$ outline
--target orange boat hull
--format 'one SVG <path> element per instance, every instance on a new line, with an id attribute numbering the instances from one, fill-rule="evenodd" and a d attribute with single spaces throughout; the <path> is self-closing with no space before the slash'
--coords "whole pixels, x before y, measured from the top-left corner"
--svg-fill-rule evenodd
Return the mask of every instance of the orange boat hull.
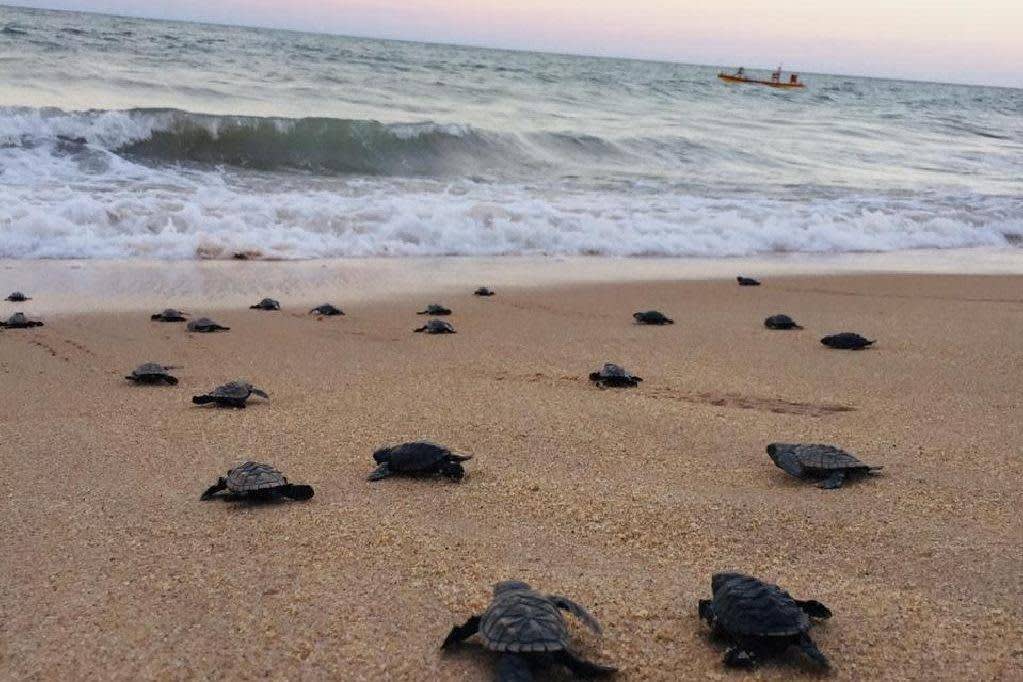
<path id="1" fill-rule="evenodd" d="M 735 83 L 764 85 L 770 87 L 786 89 L 799 88 L 805 88 L 804 84 L 800 82 L 794 83 L 768 81 L 751 79 L 744 77 L 736 76 L 731 74 L 719 73 L 718 78 L 726 82 Z"/>

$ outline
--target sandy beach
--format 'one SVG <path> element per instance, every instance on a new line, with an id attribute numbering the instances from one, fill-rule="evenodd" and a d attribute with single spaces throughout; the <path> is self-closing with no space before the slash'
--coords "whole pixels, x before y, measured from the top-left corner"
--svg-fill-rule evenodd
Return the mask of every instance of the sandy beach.
<path id="1" fill-rule="evenodd" d="M 46 327 L 0 333 L 0 459 L 5 485 L 0 553 L 0 679 L 194 679 L 477 680 L 491 675 L 494 658 L 475 644 L 445 656 L 438 649 L 450 627 L 486 607 L 493 582 L 516 577 L 590 607 L 606 629 L 600 641 L 574 626 L 587 656 L 620 666 L 622 680 L 816 678 L 799 656 L 746 673 L 729 672 L 695 612 L 715 570 L 740 569 L 831 606 L 836 616 L 812 633 L 840 680 L 1023 680 L 1023 523 L 1021 519 L 1023 276 L 852 275 L 772 276 L 759 288 L 738 288 L 732 280 L 672 280 L 504 286 L 493 299 L 476 299 L 462 283 L 425 281 L 413 291 L 352 300 L 340 288 L 330 297 L 348 316 L 322 320 L 305 314 L 320 298 L 270 282 L 255 291 L 231 291 L 197 309 L 201 288 L 161 290 L 165 301 L 232 327 L 226 334 L 187 334 L 183 325 L 150 323 L 150 298 L 77 293 L 70 307 L 23 285 L 37 300 L 0 309 L 43 315 Z M 885 469 L 882 475 L 829 492 L 787 477 L 763 452 L 770 441 L 832 442 Z M 375 447 L 425 437 L 474 455 L 463 483 L 399 479 L 367 484 Z M 272 462 L 292 479 L 316 487 L 313 501 L 259 506 L 198 502 L 199 494 L 229 467 L 248 459 Z M 234 378 L 247 378 L 272 396 L 238 411 L 194 407 L 189 397 Z M 617 361 L 646 380 L 637 390 L 597 390 L 585 378 L 604 361 Z M 414 313 L 435 299 L 453 308 L 457 335 L 429 337 L 410 332 L 424 320 Z M 138 387 L 122 377 L 148 359 L 177 366 L 178 387 Z M 850 330 L 879 340 L 866 352 L 828 351 L 817 342 L 823 334 Z M 631 312 L 653 308 L 675 317 L 674 327 L 632 325 Z M 807 328 L 787 333 L 763 329 L 763 317 L 784 311 Z M 259 313 L 240 306 L 277 293 L 285 310 Z M 4 287 L 20 286 L 6 269 Z"/>

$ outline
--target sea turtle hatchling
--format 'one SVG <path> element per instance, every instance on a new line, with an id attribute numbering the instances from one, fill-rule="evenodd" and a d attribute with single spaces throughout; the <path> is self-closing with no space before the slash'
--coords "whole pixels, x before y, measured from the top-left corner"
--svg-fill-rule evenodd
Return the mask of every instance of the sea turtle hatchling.
<path id="1" fill-rule="evenodd" d="M 783 314 L 777 314 L 766 318 L 764 321 L 764 326 L 769 329 L 776 330 L 800 330 L 804 328 L 797 324 L 790 316 Z"/>
<path id="2" fill-rule="evenodd" d="M 423 326 L 412 330 L 417 333 L 424 332 L 428 334 L 455 334 L 456 332 L 454 328 L 450 323 L 437 319 L 431 319 Z"/>
<path id="3" fill-rule="evenodd" d="M 177 385 L 179 381 L 176 377 L 172 376 L 169 372 L 172 367 L 159 364 L 160 363 L 147 362 L 134 369 L 131 373 L 124 378 L 142 384 L 159 384 L 164 383 L 170 385 Z"/>
<path id="4" fill-rule="evenodd" d="M 821 343 L 829 348 L 847 350 L 859 350 L 867 348 L 877 341 L 867 339 L 859 334 L 850 332 L 844 332 L 837 334 L 826 336 L 821 339 Z"/>
<path id="5" fill-rule="evenodd" d="M 254 387 L 248 381 L 236 380 L 217 387 L 206 394 L 193 396 L 192 402 L 197 405 L 214 404 L 219 407 L 246 408 L 246 402 L 251 395 L 256 395 L 265 399 L 269 399 L 268 394 L 262 390 Z"/>
<path id="6" fill-rule="evenodd" d="M 725 653 L 724 662 L 729 667 L 753 668 L 762 658 L 782 655 L 790 646 L 796 646 L 818 665 L 825 668 L 829 667 L 829 661 L 813 642 L 807 633 L 811 626 L 811 619 L 831 618 L 832 612 L 819 601 L 796 601 L 783 589 L 750 576 L 735 572 L 723 572 L 712 575 L 712 599 L 699 600 L 698 612 L 716 634 L 732 641 L 734 646 Z"/>
<path id="7" fill-rule="evenodd" d="M 171 308 L 167 308 L 160 312 L 151 315 L 151 321 L 170 322 L 182 322 L 186 321 L 186 314 L 179 310 Z"/>
<path id="8" fill-rule="evenodd" d="M 599 623 L 585 608 L 566 597 L 544 594 L 534 590 L 526 582 L 506 581 L 494 585 L 492 601 L 483 614 L 470 617 L 464 624 L 453 628 L 442 643 L 442 649 L 449 649 L 476 634 L 487 649 L 501 654 L 497 679 L 501 682 L 526 682 L 533 679 L 531 667 L 558 665 L 566 667 L 575 675 L 581 677 L 607 676 L 616 672 L 616 668 L 584 660 L 570 648 L 570 636 L 562 610 L 570 613 L 596 634 L 602 632 Z"/>
<path id="9" fill-rule="evenodd" d="M 4 321 L 0 321 L 0 328 L 13 329 L 22 329 L 43 326 L 43 322 L 36 320 L 29 319 L 23 312 L 16 312 Z"/>
<path id="10" fill-rule="evenodd" d="M 369 475 L 368 480 L 374 482 L 395 475 L 421 476 L 438 474 L 446 476 L 456 482 L 460 481 L 466 473 L 461 463 L 472 458 L 472 456 L 455 454 L 449 449 L 437 444 L 425 441 L 416 441 L 379 449 L 372 455 L 378 467 Z"/>
<path id="11" fill-rule="evenodd" d="M 439 304 L 430 304 L 423 310 L 416 313 L 419 315 L 425 315 L 444 316 L 452 314 L 452 310 L 445 307 Z"/>
<path id="12" fill-rule="evenodd" d="M 873 474 L 884 468 L 869 465 L 859 460 L 851 454 L 834 446 L 817 444 L 800 444 L 772 443 L 767 446 L 767 453 L 776 465 L 790 475 L 805 480 L 821 480 L 819 487 L 826 489 L 836 489 L 841 487 L 847 477 Z"/>
<path id="13" fill-rule="evenodd" d="M 322 304 L 310 310 L 310 314 L 314 314 L 320 316 L 344 316 L 345 314 L 342 310 L 330 304 Z"/>
<path id="14" fill-rule="evenodd" d="M 594 382 L 601 388 L 610 387 L 635 387 L 644 380 L 640 377 L 632 375 L 619 365 L 612 363 L 605 363 L 599 371 L 590 373 L 589 379 Z"/>
<path id="15" fill-rule="evenodd" d="M 486 287 L 479 287 L 473 292 L 475 296 L 486 297 L 494 296 L 495 292 L 490 289 Z"/>
<path id="16" fill-rule="evenodd" d="M 669 325 L 674 324 L 674 321 L 658 311 L 654 310 L 637 312 L 632 315 L 638 324 L 647 325 Z"/>
<path id="17" fill-rule="evenodd" d="M 31 300 L 31 297 L 26 296 L 25 294 L 19 291 L 14 291 L 6 297 L 5 301 L 14 302 L 23 302 Z"/>
<path id="18" fill-rule="evenodd" d="M 202 317 L 195 320 L 189 321 L 187 325 L 187 331 L 191 332 L 206 333 L 211 333 L 221 331 L 229 331 L 230 327 L 223 326 L 206 317 Z"/>
<path id="19" fill-rule="evenodd" d="M 201 494 L 200 501 L 209 501 L 226 489 L 228 500 L 269 501 L 284 498 L 300 501 L 311 499 L 315 493 L 310 485 L 291 484 L 283 474 L 271 465 L 251 461 L 247 461 L 239 466 L 229 470 L 226 477 L 220 477 L 217 482 Z"/>
<path id="20" fill-rule="evenodd" d="M 250 309 L 262 310 L 265 311 L 276 311 L 280 310 L 280 302 L 271 298 L 262 298 L 257 304 L 250 306 Z"/>
<path id="21" fill-rule="evenodd" d="M 737 281 L 740 286 L 759 286 L 762 284 L 758 280 L 751 278 L 742 276 L 738 276 Z"/>

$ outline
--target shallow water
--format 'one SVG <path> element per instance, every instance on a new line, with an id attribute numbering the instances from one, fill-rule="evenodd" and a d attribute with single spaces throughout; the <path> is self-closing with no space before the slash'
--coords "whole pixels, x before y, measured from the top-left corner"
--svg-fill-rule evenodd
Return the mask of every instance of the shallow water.
<path id="1" fill-rule="evenodd" d="M 243 250 L 278 258 L 540 254 L 716 257 L 793 252 L 844 252 L 981 247 L 1014 248 L 1023 236 L 1023 91 L 804 74 L 808 88 L 798 93 L 721 84 L 713 67 L 533 54 L 6 8 L 0 10 L 0 258 L 222 258 Z"/>

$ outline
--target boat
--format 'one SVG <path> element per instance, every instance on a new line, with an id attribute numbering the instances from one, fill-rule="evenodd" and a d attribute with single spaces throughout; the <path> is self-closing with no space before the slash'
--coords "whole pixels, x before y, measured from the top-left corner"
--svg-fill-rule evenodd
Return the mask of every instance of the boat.
<path id="1" fill-rule="evenodd" d="M 799 81 L 797 76 L 793 74 L 789 81 L 760 80 L 747 77 L 743 75 L 730 74 L 722 72 L 718 74 L 718 78 L 725 82 L 762 85 L 775 88 L 786 89 L 804 88 L 805 84 Z"/>

